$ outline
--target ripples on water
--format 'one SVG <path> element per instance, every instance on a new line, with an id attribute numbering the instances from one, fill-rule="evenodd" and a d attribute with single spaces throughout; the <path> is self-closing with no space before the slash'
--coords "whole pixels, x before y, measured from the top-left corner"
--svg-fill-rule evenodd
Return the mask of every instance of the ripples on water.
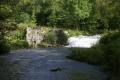
<path id="1" fill-rule="evenodd" d="M 0 56 L 0 80 L 19 80 L 20 74 L 20 66 L 17 62 L 13 62 L 13 63 L 8 60 L 4 58 L 1 58 Z"/>

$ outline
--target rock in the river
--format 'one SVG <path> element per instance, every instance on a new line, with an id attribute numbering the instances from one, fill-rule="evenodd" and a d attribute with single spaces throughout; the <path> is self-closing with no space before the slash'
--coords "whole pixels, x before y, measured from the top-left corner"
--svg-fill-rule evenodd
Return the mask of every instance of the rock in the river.
<path id="1" fill-rule="evenodd" d="M 40 29 L 27 28 L 26 37 L 26 39 L 29 45 L 34 47 L 38 47 L 36 46 L 39 45 L 42 41 L 44 39 L 44 35 L 40 32 Z"/>

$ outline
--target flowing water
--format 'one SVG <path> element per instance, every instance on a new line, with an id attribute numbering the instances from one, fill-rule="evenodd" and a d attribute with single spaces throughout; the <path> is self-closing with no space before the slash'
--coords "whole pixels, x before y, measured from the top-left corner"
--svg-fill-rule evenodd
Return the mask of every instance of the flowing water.
<path id="1" fill-rule="evenodd" d="M 79 36 L 71 37 L 68 39 L 68 43 L 69 45 L 65 47 L 76 47 L 89 48 L 93 46 L 98 43 L 101 37 L 100 35 L 88 36 L 81 36 L 83 35 Z"/>
<path id="2" fill-rule="evenodd" d="M 66 60 L 66 56 L 70 54 L 70 51 L 66 48 L 48 48 L 44 49 L 35 49 L 23 50 L 13 51 L 9 54 L 0 56 L 0 80 L 106 80 L 106 75 L 99 67 L 85 63 L 75 61 L 67 59 Z"/>

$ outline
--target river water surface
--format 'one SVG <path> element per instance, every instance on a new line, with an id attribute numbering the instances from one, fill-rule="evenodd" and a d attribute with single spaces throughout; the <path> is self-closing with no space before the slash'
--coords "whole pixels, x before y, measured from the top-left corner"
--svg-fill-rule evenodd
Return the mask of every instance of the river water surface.
<path id="1" fill-rule="evenodd" d="M 75 61 L 67 59 L 66 56 L 70 54 L 70 53 L 69 49 L 65 48 L 48 48 L 44 49 L 35 49 L 21 50 L 13 51 L 9 54 L 0 56 L 0 80 L 106 80 L 106 75 L 99 67 L 85 63 Z"/>

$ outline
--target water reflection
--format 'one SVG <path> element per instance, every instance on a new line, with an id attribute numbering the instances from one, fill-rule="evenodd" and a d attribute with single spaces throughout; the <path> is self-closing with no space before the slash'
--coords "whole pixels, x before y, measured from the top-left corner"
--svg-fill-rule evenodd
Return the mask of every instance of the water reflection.
<path id="1" fill-rule="evenodd" d="M 8 60 L 4 58 L 1 58 L 0 56 L 0 80 L 21 80 L 19 79 L 21 72 L 20 74 L 20 69 L 21 69 L 19 64 L 16 62 L 11 62 Z"/>

